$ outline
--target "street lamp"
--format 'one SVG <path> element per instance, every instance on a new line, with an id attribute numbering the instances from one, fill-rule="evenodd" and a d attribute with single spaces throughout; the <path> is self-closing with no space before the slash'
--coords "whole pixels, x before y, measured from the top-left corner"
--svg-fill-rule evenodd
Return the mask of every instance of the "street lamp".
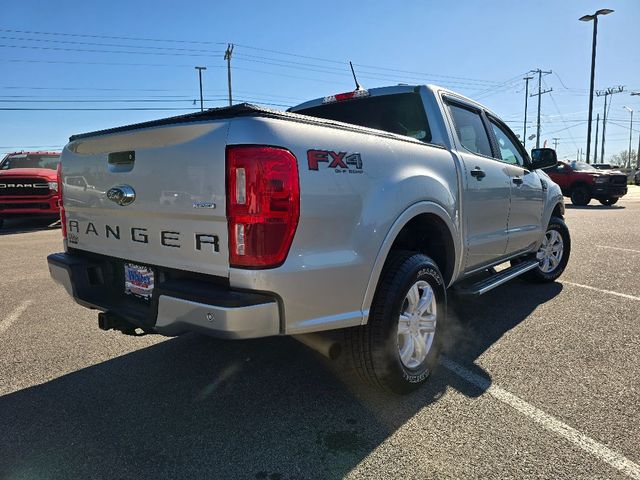
<path id="1" fill-rule="evenodd" d="M 592 52 L 591 71 L 589 103 L 588 123 L 587 130 L 587 149 L 586 160 L 588 164 L 590 160 L 591 126 L 592 122 L 593 96 L 594 92 L 595 62 L 596 56 L 596 44 L 597 32 L 598 16 L 610 14 L 614 11 L 610 9 L 600 9 L 592 15 L 587 15 L 583 16 L 578 20 L 587 22 L 593 20 L 594 24 L 593 29 Z"/>
<path id="2" fill-rule="evenodd" d="M 628 159 L 628 168 L 631 168 L 631 145 L 632 141 L 633 123 L 633 114 L 634 110 L 626 106 L 622 107 L 630 112 L 630 134 L 629 138 Z"/>
<path id="3" fill-rule="evenodd" d="M 196 66 L 195 69 L 198 70 L 199 78 L 200 95 L 200 99 L 201 113 L 203 110 L 203 101 L 202 80 L 202 71 L 207 69 L 206 67 L 200 66 Z"/>

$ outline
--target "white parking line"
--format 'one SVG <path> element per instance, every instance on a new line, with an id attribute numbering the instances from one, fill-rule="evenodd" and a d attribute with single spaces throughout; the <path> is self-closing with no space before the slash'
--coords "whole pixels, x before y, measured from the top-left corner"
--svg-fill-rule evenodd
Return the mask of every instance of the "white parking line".
<path id="1" fill-rule="evenodd" d="M 640 250 L 624 248 L 619 247 L 615 247 L 603 245 L 596 245 L 597 247 L 602 248 L 612 249 L 622 251 L 637 253 L 640 253 Z"/>
<path id="2" fill-rule="evenodd" d="M 0 335 L 13 323 L 19 318 L 26 309 L 32 302 L 32 300 L 26 300 L 16 307 L 10 315 L 0 321 Z"/>
<path id="3" fill-rule="evenodd" d="M 640 297 L 636 296 L 617 292 L 598 288 L 586 285 L 576 283 L 567 281 L 562 281 L 562 284 L 565 284 L 591 290 L 616 296 L 629 299 L 631 300 L 640 301 Z"/>
<path id="4" fill-rule="evenodd" d="M 596 441 L 552 416 L 537 408 L 511 393 L 496 385 L 492 385 L 490 380 L 484 378 L 472 372 L 446 357 L 442 357 L 441 363 L 444 367 L 485 392 L 521 413 L 542 426 L 575 444 L 583 450 L 595 456 L 633 479 L 640 480 L 640 466 L 619 453 Z"/>

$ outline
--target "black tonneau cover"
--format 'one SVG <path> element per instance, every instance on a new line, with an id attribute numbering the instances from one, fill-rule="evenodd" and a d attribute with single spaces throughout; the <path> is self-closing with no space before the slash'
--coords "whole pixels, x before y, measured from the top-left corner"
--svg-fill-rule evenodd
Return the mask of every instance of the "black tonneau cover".
<path id="1" fill-rule="evenodd" d="M 268 109 L 247 103 L 242 103 L 229 107 L 215 108 L 200 112 L 192 113 L 134 124 L 91 132 L 73 135 L 69 139 L 69 141 L 96 136 L 160 126 L 181 123 L 186 123 L 204 120 L 213 120 L 241 116 L 260 114 L 261 115 L 282 115 L 283 112 Z"/>
<path id="2" fill-rule="evenodd" d="M 417 143 L 439 148 L 445 148 L 441 145 L 428 143 L 406 136 L 347 123 L 291 112 L 279 111 L 247 103 L 242 103 L 228 107 L 215 108 L 204 111 L 150 121 L 108 129 L 74 135 L 69 138 L 70 142 L 76 140 L 98 136 L 166 125 L 170 125 L 200 121 L 224 119 L 247 116 L 257 116 L 284 119 L 301 123 L 319 125 L 362 133 L 413 143 Z"/>

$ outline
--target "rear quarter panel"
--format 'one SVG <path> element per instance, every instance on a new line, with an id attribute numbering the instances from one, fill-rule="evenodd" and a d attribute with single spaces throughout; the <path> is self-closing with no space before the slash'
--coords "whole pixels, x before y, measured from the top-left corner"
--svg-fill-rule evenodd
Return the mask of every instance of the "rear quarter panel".
<path id="1" fill-rule="evenodd" d="M 287 148 L 297 157 L 300 180 L 301 204 L 299 225 L 286 262 L 279 268 L 267 270 L 230 269 L 230 281 L 232 286 L 275 292 L 281 296 L 284 307 L 282 332 L 290 334 L 359 325 L 366 321 L 369 305 L 365 300 L 368 284 L 383 245 L 402 214 L 418 205 L 431 205 L 446 218 L 446 222 L 457 229 L 459 213 L 457 209 L 458 185 L 456 170 L 450 153 L 444 149 L 417 141 L 396 139 L 315 124 L 309 124 L 270 118 L 250 117 L 231 120 L 227 144 L 262 144 Z M 317 170 L 311 170 L 308 159 L 309 150 L 361 155 L 362 168 L 330 168 L 331 157 L 328 153 L 328 162 L 319 162 Z"/>

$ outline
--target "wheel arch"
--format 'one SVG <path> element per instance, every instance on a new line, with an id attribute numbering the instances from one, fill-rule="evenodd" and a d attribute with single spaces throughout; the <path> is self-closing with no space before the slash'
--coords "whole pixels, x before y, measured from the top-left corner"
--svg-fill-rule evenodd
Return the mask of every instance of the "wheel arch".
<path id="1" fill-rule="evenodd" d="M 581 181 L 574 182 L 569 189 L 569 194 L 570 194 L 576 189 L 581 187 L 585 187 L 588 191 L 590 195 L 592 190 L 592 185 L 583 180 L 579 180 Z"/>
<path id="2" fill-rule="evenodd" d="M 564 219 L 565 209 L 564 202 L 561 200 L 556 203 L 556 204 L 553 209 L 551 215 L 553 217 L 558 217 Z"/>
<path id="3" fill-rule="evenodd" d="M 431 257 L 438 266 L 444 278 L 444 283 L 447 287 L 457 275 L 460 267 L 459 262 L 462 246 L 456 225 L 444 209 L 435 203 L 427 202 L 421 202 L 410 207 L 402 213 L 390 228 L 381 246 L 372 269 L 362 305 L 363 317 L 363 325 L 367 322 L 368 312 L 371 305 L 386 261 L 390 253 L 395 250 L 409 250 L 423 253 Z"/>

